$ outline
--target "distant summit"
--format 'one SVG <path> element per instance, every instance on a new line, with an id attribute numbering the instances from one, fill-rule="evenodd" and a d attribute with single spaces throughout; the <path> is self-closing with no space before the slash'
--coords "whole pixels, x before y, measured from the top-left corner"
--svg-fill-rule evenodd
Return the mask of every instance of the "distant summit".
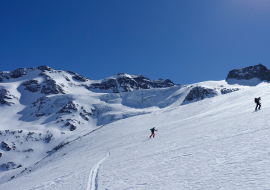
<path id="1" fill-rule="evenodd" d="M 270 81 L 270 70 L 267 69 L 264 65 L 260 64 L 258 64 L 258 65 L 241 68 L 235 69 L 230 71 L 226 79 L 227 82 L 230 79 L 244 80 L 248 80 L 252 79 L 257 78 L 263 81 L 266 80 L 266 81 Z"/>
<path id="2" fill-rule="evenodd" d="M 125 92 L 142 89 L 163 88 L 175 86 L 175 85 L 172 81 L 168 79 L 164 80 L 165 79 L 160 79 L 153 81 L 152 81 L 148 78 L 141 75 L 131 75 L 124 73 L 119 73 L 117 74 L 102 80 L 100 82 L 96 83 L 92 83 L 89 89 L 109 90 L 109 89 L 113 90 L 114 93 Z"/>
<path id="3" fill-rule="evenodd" d="M 40 66 L 36 68 L 33 67 L 29 68 L 19 68 L 10 72 L 11 71 L 0 71 L 0 82 L 3 82 L 4 80 L 15 79 L 19 78 L 25 75 L 30 72 L 37 70 L 39 70 L 43 72 L 46 71 L 51 71 L 55 70 L 45 65 L 41 66 Z"/>
<path id="4" fill-rule="evenodd" d="M 0 82 L 13 82 L 14 80 L 18 80 L 23 77 L 27 78 L 31 77 L 35 72 L 36 76 L 39 76 L 45 79 L 42 84 L 34 79 L 27 81 L 22 84 L 28 91 L 33 92 L 37 92 L 41 89 L 41 93 L 48 94 L 56 94 L 60 93 L 65 94 L 65 86 L 57 80 L 55 80 L 53 75 L 59 75 L 60 79 L 69 82 L 69 86 L 75 86 L 80 84 L 80 87 L 84 87 L 89 90 L 99 90 L 113 92 L 115 93 L 128 92 L 135 90 L 144 89 L 161 88 L 165 88 L 175 86 L 175 84 L 169 79 L 159 79 L 152 81 L 148 78 L 141 75 L 132 75 L 124 73 L 119 73 L 110 77 L 100 80 L 91 80 L 76 73 L 72 71 L 66 71 L 56 70 L 45 65 L 34 68 L 21 68 L 11 71 L 4 71 L 0 72 Z"/>

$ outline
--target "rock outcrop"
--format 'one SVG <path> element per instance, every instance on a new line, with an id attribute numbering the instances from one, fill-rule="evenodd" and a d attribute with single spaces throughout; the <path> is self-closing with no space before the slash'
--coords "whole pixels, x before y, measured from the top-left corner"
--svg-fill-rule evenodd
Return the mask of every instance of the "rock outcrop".
<path id="1" fill-rule="evenodd" d="M 46 85 L 43 85 L 41 91 L 41 93 L 46 94 L 65 94 L 65 93 L 62 87 L 53 80 L 48 80 L 50 81 L 47 81 Z"/>
<path id="2" fill-rule="evenodd" d="M 77 111 L 78 109 L 77 110 L 78 105 L 77 105 L 72 101 L 69 102 L 69 103 L 65 105 L 62 109 L 57 112 L 57 114 L 65 113 L 69 113 L 67 114 L 74 112 L 72 111 Z"/>
<path id="3" fill-rule="evenodd" d="M 0 145 L 0 149 L 5 151 L 9 151 L 12 149 L 10 147 L 6 142 L 2 141 Z"/>
<path id="4" fill-rule="evenodd" d="M 4 80 L 9 80 L 10 76 L 9 78 L 9 73 L 7 72 L 4 71 L 0 72 L 0 82 L 4 82 Z"/>
<path id="5" fill-rule="evenodd" d="M 17 166 L 18 167 L 14 167 L 17 165 L 13 162 L 6 162 L 8 163 L 1 164 L 0 167 L 0 171 L 6 171 L 11 169 L 15 169 L 19 167 Z"/>
<path id="6" fill-rule="evenodd" d="M 20 68 L 15 70 L 14 70 L 10 73 L 10 77 L 16 79 L 14 78 L 19 78 L 26 74 L 26 68 Z"/>
<path id="7" fill-rule="evenodd" d="M 67 71 L 68 73 L 73 75 L 72 78 L 76 81 L 81 82 L 85 82 L 89 80 L 91 80 L 87 78 L 82 76 L 79 74 L 71 71 Z"/>
<path id="8" fill-rule="evenodd" d="M 9 91 L 4 88 L 0 86 L 0 104 L 5 105 L 11 106 L 11 105 L 15 103 L 8 101 L 9 100 L 13 99 L 14 97 L 15 96 L 11 95 Z"/>
<path id="9" fill-rule="evenodd" d="M 52 71 L 53 69 L 45 65 L 37 67 L 37 69 L 41 70 L 42 72 L 47 71 Z"/>
<path id="10" fill-rule="evenodd" d="M 107 90 L 111 89 L 114 93 L 125 92 L 141 89 L 162 88 L 171 87 L 175 85 L 171 80 L 167 79 L 166 80 L 160 79 L 153 81 L 152 81 L 148 78 L 141 75 L 130 75 L 123 73 L 119 73 L 116 75 L 103 80 L 99 83 L 95 83 L 91 84 L 92 85 L 87 88 L 90 90 L 92 89 Z"/>
<path id="11" fill-rule="evenodd" d="M 217 95 L 217 92 L 213 89 L 211 89 L 199 86 L 195 86 L 197 87 L 192 88 L 189 93 L 186 97 L 184 101 L 182 102 L 185 103 L 194 102 L 202 100 L 206 98 L 209 98 Z"/>
<path id="12" fill-rule="evenodd" d="M 231 89 L 223 88 L 219 91 L 221 91 L 221 94 L 225 94 L 233 92 L 240 90 L 239 88 L 233 88 Z"/>
<path id="13" fill-rule="evenodd" d="M 21 84 L 24 86 L 26 87 L 24 89 L 29 91 L 30 92 L 35 92 L 39 91 L 41 87 L 37 80 L 31 80 L 27 81 Z"/>
<path id="14" fill-rule="evenodd" d="M 244 80 L 249 80 L 254 78 L 258 78 L 263 81 L 263 80 L 270 81 L 270 70 L 267 69 L 264 65 L 260 64 L 258 65 L 252 66 L 236 69 L 230 71 L 226 79 L 227 80 L 231 79 Z"/>

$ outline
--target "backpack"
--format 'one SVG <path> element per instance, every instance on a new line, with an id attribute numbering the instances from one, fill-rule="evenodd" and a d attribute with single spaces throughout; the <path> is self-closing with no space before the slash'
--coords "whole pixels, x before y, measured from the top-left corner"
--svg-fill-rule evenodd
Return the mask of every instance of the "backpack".
<path id="1" fill-rule="evenodd" d="M 257 103 L 258 101 L 257 97 L 256 99 L 255 97 L 254 102 Z"/>

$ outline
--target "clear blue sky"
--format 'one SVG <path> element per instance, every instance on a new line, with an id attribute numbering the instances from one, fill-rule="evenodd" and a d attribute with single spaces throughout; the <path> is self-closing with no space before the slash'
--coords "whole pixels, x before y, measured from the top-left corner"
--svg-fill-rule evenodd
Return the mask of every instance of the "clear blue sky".
<path id="1" fill-rule="evenodd" d="M 178 84 L 187 84 L 209 80 L 224 80 L 231 69 L 262 63 L 270 69 L 270 0 L 86 0 L 16 0 L 2 0 L 0 4 L 0 71 L 16 69 L 20 67 L 36 67 L 42 65 L 47 65 L 55 69 L 66 70 L 71 70 L 91 79 L 101 79 L 120 72 L 132 74 L 141 74 L 151 79 L 168 78 Z"/>

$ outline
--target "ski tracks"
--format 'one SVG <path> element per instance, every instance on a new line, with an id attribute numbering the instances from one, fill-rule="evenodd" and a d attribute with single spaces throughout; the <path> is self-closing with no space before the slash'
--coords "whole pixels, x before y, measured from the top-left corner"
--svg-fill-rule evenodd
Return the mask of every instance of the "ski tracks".
<path id="1" fill-rule="evenodd" d="M 106 157 L 102 159 L 97 163 L 93 166 L 90 172 L 87 188 L 86 190 L 97 190 L 98 188 L 98 176 L 99 168 L 103 161 L 104 162 L 110 154 L 110 153 L 108 150 L 107 153 Z"/>

